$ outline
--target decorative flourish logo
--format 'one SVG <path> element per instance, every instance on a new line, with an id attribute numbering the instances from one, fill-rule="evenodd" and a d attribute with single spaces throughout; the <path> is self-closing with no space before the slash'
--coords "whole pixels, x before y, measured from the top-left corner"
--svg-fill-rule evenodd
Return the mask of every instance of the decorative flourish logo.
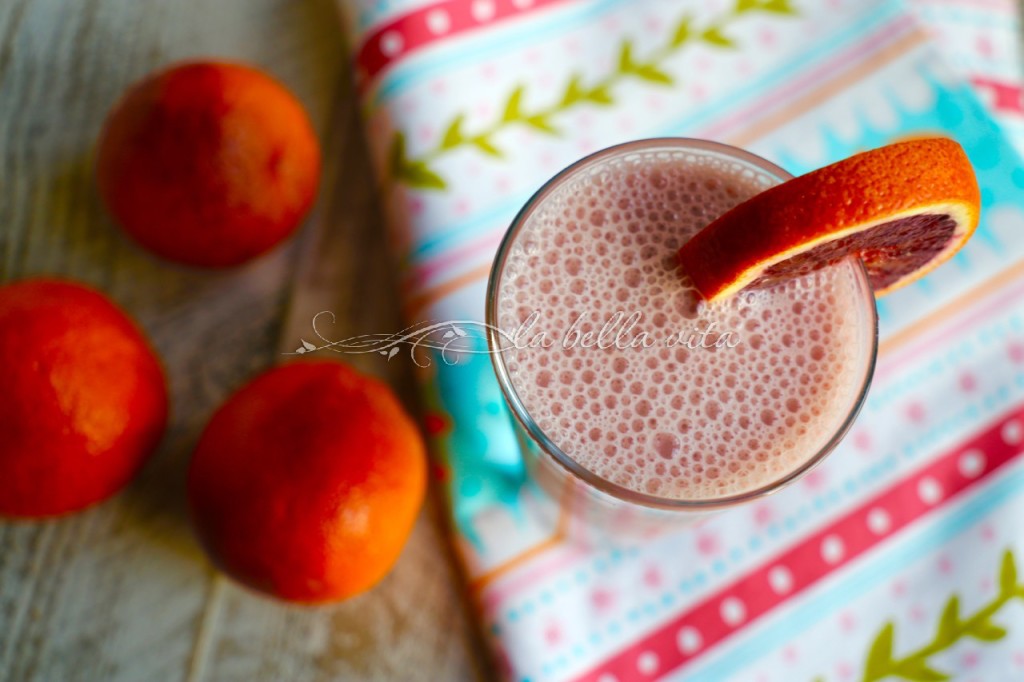
<path id="1" fill-rule="evenodd" d="M 421 321 L 392 334 L 364 334 L 333 341 L 320 330 L 325 317 L 330 317 L 330 324 L 336 323 L 336 317 L 332 311 L 320 311 L 312 320 L 312 330 L 321 343 L 317 344 L 300 338 L 301 345 L 287 355 L 299 355 L 324 350 L 338 353 L 357 354 L 375 353 L 385 357 L 389 361 L 399 353 L 403 346 L 408 348 L 411 359 L 419 367 L 429 367 L 432 363 L 432 356 L 436 354 L 445 364 L 456 364 L 462 354 L 485 354 L 502 351 L 514 346 L 515 338 L 480 321 L 466 320 L 456 320 L 440 322 Z M 494 330 L 496 339 L 502 344 L 493 351 L 486 344 L 487 330 Z"/>
<path id="2" fill-rule="evenodd" d="M 542 314 L 535 309 L 511 332 L 476 320 L 423 321 L 391 334 L 364 334 L 333 341 L 321 331 L 322 318 L 328 316 L 332 325 L 337 320 L 331 311 L 321 311 L 312 319 L 312 327 L 320 345 L 301 338 L 299 347 L 286 355 L 298 355 L 325 350 L 334 352 L 359 354 L 376 353 L 390 360 L 398 354 L 403 346 L 407 346 L 412 360 L 419 368 L 432 365 L 432 355 L 437 355 L 446 365 L 456 364 L 463 355 L 502 353 L 508 351 L 559 347 L 563 349 L 630 350 L 683 347 L 691 350 L 734 348 L 741 343 L 733 331 L 718 332 L 713 321 L 703 327 L 655 335 L 642 329 L 643 313 L 618 311 L 605 318 L 595 320 L 592 313 L 580 313 L 564 331 L 554 334 L 537 326 Z"/>

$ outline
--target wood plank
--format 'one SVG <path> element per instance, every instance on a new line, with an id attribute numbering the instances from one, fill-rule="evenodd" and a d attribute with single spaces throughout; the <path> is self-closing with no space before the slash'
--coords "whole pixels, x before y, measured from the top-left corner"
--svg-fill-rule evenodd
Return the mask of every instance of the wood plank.
<path id="1" fill-rule="evenodd" d="M 481 674 L 480 655 L 437 514 L 424 514 L 397 570 L 372 593 L 335 608 L 315 610 L 289 608 L 255 596 L 217 576 L 200 553 L 189 529 L 183 502 L 184 473 L 191 448 L 211 411 L 234 387 L 279 358 L 276 349 L 298 248 L 293 244 L 249 266 L 227 273 L 200 273 L 163 263 L 136 249 L 111 226 L 97 201 L 92 178 L 92 146 L 104 115 L 126 85 L 151 70 L 174 60 L 203 55 L 245 60 L 266 67 L 300 96 L 329 146 L 326 174 L 341 186 L 347 173 L 367 174 L 364 160 L 342 142 L 355 130 L 328 132 L 349 101 L 343 40 L 332 0 L 185 0 L 172 3 L 144 3 L 127 0 L 7 0 L 0 4 L 0 282 L 36 273 L 55 273 L 86 281 L 108 292 L 139 320 L 162 355 L 171 384 L 174 417 L 166 440 L 138 480 L 117 498 L 81 515 L 42 523 L 0 522 L 0 680 L 415 679 L 430 670 L 438 680 L 474 679 Z M 306 233 L 316 239 L 319 226 L 343 225 L 352 256 L 340 272 L 351 292 L 369 277 L 386 277 L 378 224 L 324 194 Z M 385 281 L 378 294 L 346 298 L 335 311 L 346 328 L 377 332 L 394 319 L 394 294 Z"/>

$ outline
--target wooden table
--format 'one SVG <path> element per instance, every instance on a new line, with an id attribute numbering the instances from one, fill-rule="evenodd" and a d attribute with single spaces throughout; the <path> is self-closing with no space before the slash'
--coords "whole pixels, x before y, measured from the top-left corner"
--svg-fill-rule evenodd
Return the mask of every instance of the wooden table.
<path id="1" fill-rule="evenodd" d="M 33 523 L 0 522 L 0 680 L 23 682 L 201 680 L 462 680 L 483 678 L 488 672 L 443 528 L 443 514 L 435 498 L 427 506 L 395 571 L 371 593 L 333 608 L 292 608 L 251 594 L 218 575 L 201 554 L 188 525 L 184 503 L 184 475 L 192 447 L 211 412 L 236 386 L 281 358 L 279 348 L 293 346 L 316 310 L 331 309 L 338 315 L 337 336 L 399 330 L 395 297 L 357 125 L 340 20 L 332 0 L 1 0 L 0 11 L 0 281 L 41 273 L 55 273 L 90 283 L 111 295 L 145 327 L 165 362 L 173 400 L 172 421 L 161 449 L 127 491 L 96 508 L 61 520 Z M 195 272 L 155 260 L 122 237 L 104 214 L 92 182 L 93 145 L 105 113 L 128 83 L 171 61 L 199 56 L 223 57 L 256 63 L 284 81 L 307 106 L 323 141 L 326 162 L 319 204 L 298 239 L 248 267 L 220 273 Z M 408 398 L 409 366 L 367 358 L 361 369 L 386 376 Z M 288 305 L 297 288 L 301 305 Z"/>

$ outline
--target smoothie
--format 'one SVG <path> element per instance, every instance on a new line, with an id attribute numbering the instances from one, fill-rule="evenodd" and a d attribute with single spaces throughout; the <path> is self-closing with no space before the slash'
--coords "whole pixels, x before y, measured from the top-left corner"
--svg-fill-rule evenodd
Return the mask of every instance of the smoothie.
<path id="1" fill-rule="evenodd" d="M 608 150 L 561 174 L 525 211 L 504 246 L 503 262 L 493 283 L 493 321 L 517 344 L 506 344 L 500 358 L 512 397 L 563 458 L 575 463 L 605 490 L 656 501 L 727 501 L 763 492 L 799 474 L 831 448 L 847 428 L 862 399 L 874 359 L 874 304 L 860 264 L 852 259 L 762 290 L 749 290 L 712 306 L 703 302 L 676 262 L 677 248 L 718 215 L 783 179 L 784 172 L 750 155 L 717 145 L 661 141 Z"/>

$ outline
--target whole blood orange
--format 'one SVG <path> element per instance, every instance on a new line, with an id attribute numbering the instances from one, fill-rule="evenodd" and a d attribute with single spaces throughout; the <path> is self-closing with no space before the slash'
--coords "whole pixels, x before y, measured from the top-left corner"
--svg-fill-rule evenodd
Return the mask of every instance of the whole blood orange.
<path id="1" fill-rule="evenodd" d="M 107 117 L 98 144 L 97 179 L 104 202 L 120 226 L 141 245 L 164 258 L 193 266 L 220 267 L 240 264 L 271 249 L 295 229 L 310 207 L 316 194 L 320 165 L 318 141 L 303 107 L 286 88 L 261 71 L 239 64 L 212 62 L 185 63 L 147 77 L 129 89 Z"/>
<path id="2" fill-rule="evenodd" d="M 0 472 L 0 515 L 23 517 L 51 516 L 78 510 L 109 497 L 129 482 L 158 444 L 167 420 L 167 395 L 163 373 L 155 355 L 133 322 L 104 296 L 79 284 L 51 279 L 29 279 L 0 287 Z"/>
<path id="3" fill-rule="evenodd" d="M 713 221 L 679 250 L 681 268 L 705 298 L 711 301 L 726 297 L 750 285 L 767 285 L 855 255 L 862 260 L 877 297 L 918 279 L 952 256 L 970 237 L 979 221 L 980 195 L 973 168 L 959 144 L 947 138 L 924 138 L 899 143 L 862 153 L 775 186 L 742 203 Z"/>
<path id="4" fill-rule="evenodd" d="M 391 569 L 408 537 L 425 495 L 426 461 L 422 436 L 387 386 L 338 362 L 296 362 L 267 371 L 234 394 L 213 416 L 196 447 L 188 475 L 188 497 L 195 526 L 202 544 L 218 566 L 245 585 L 285 600 L 314 603 L 342 600 L 372 587 Z"/>

